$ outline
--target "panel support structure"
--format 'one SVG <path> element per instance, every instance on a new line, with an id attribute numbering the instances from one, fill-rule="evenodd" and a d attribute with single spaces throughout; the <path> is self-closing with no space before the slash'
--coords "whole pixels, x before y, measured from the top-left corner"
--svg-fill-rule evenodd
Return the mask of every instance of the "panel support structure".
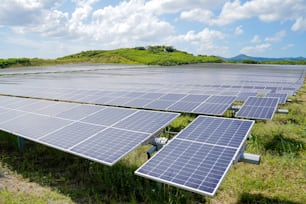
<path id="1" fill-rule="evenodd" d="M 258 155 L 247 153 L 243 153 L 240 155 L 239 162 L 243 162 L 253 164 L 259 165 L 260 163 L 260 159 L 261 159 L 260 155 Z"/>
<path id="2" fill-rule="evenodd" d="M 17 141 L 18 149 L 20 152 L 23 152 L 25 148 L 25 139 L 21 137 L 17 137 Z"/>

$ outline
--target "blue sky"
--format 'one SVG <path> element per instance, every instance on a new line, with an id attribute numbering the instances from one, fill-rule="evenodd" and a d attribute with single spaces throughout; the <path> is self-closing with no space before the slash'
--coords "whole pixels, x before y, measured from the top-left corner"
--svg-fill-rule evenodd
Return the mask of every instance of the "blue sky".
<path id="1" fill-rule="evenodd" d="M 306 0 L 234 0 L 230 1 L 222 0 L 134 0 L 127 1 L 111 0 L 2 0 L 0 6 L 0 58 L 23 57 L 55 58 L 87 50 L 94 50 L 101 49 L 105 50 L 118 48 L 154 45 L 169 45 L 196 55 L 200 54 L 230 57 L 240 54 L 245 54 L 253 56 L 276 57 L 291 57 L 306 56 Z"/>

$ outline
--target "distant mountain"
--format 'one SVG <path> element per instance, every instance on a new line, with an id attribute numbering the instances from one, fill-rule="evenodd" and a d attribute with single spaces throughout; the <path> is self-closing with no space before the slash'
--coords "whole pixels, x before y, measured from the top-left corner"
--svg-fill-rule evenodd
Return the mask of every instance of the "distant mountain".
<path id="1" fill-rule="evenodd" d="M 293 61 L 306 60 L 306 58 L 302 57 L 292 57 L 276 58 L 272 58 L 258 57 L 254 57 L 242 54 L 241 54 L 231 58 L 222 58 L 227 61 L 232 61 L 241 62 L 245 60 L 251 60 L 259 62 L 270 61 L 289 61 L 287 60 Z"/>

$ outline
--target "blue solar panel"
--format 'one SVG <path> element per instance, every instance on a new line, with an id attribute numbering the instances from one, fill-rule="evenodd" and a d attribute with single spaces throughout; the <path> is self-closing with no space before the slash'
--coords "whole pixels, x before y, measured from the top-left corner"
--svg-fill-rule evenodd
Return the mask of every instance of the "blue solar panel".
<path id="1" fill-rule="evenodd" d="M 141 98 L 146 99 L 157 99 L 164 95 L 165 94 L 159 93 L 146 93 L 145 95 L 141 96 Z"/>
<path id="2" fill-rule="evenodd" d="M 141 176 L 181 188 L 205 195 L 213 196 L 216 192 L 222 181 L 228 171 L 234 160 L 236 160 L 241 149 L 254 123 L 253 121 L 232 119 L 200 116 L 195 120 L 172 140 L 146 163 L 136 170 L 135 174 Z"/>
<path id="3" fill-rule="evenodd" d="M 219 96 L 215 95 L 210 97 L 204 102 L 207 103 L 222 104 L 232 104 L 234 101 L 236 97 L 234 96 Z"/>
<path id="4" fill-rule="evenodd" d="M 73 108 L 58 114 L 57 117 L 59 117 L 74 120 L 80 120 L 85 117 L 87 117 L 92 114 L 102 110 L 105 108 L 101 106 L 85 105 L 80 105 Z"/>
<path id="5" fill-rule="evenodd" d="M 126 103 L 125 102 L 125 106 L 129 107 L 142 108 L 147 104 L 151 103 L 153 101 L 149 99 L 135 98 L 137 99 L 134 99 Z"/>
<path id="6" fill-rule="evenodd" d="M 192 102 L 184 101 L 180 101 L 176 103 L 167 108 L 167 110 L 183 112 L 189 113 L 187 112 L 192 112 L 196 107 L 200 105 L 200 103 L 198 102 Z"/>
<path id="7" fill-rule="evenodd" d="M 92 159 L 99 162 L 104 161 L 102 162 L 108 165 L 112 165 L 120 159 L 138 146 L 147 139 L 150 135 L 146 133 L 132 132 L 132 131 L 110 128 L 101 132 L 78 145 L 72 148 L 71 151 L 83 157 Z"/>
<path id="8" fill-rule="evenodd" d="M 234 101 L 236 97 L 234 96 L 210 96 L 209 98 L 202 103 L 191 112 L 201 114 L 216 115 L 223 115 L 224 113 L 230 106 Z"/>
<path id="9" fill-rule="evenodd" d="M 210 97 L 210 95 L 197 95 L 192 94 L 188 95 L 179 101 L 186 102 L 190 102 L 201 103 L 205 101 L 206 99 Z"/>
<path id="10" fill-rule="evenodd" d="M 191 112 L 201 114 L 216 115 L 223 115 L 226 110 L 230 107 L 230 104 L 221 104 L 207 103 L 203 103 L 200 105 Z"/>
<path id="11" fill-rule="evenodd" d="M 120 108 L 116 108 L 108 107 L 102 110 L 87 117 L 81 120 L 81 121 L 99 125 L 110 126 L 128 116 L 129 116 L 137 111 L 136 110 Z"/>
<path id="12" fill-rule="evenodd" d="M 257 93 L 253 92 L 242 92 L 240 93 L 239 93 L 236 99 L 238 101 L 242 101 L 243 102 L 247 100 L 249 98 L 247 97 L 253 96 L 257 96 Z"/>
<path id="13" fill-rule="evenodd" d="M 35 109 L 35 104 L 40 104 L 41 100 L 31 99 L 17 99 L 19 104 L 20 100 L 27 104 L 33 103 L 32 111 L 28 106 L 26 110 L 22 110 L 24 106 L 17 106 L 17 110 L 9 108 L 4 105 L 0 106 L 0 129 L 37 142 L 74 154 L 108 165 L 112 165 L 120 159 L 159 131 L 176 118 L 179 114 L 172 113 L 137 110 L 80 104 L 75 104 L 51 101 L 46 108 L 40 105 L 38 107 L 39 111 Z M 54 107 L 54 112 L 51 111 Z"/>
<path id="14" fill-rule="evenodd" d="M 72 122 L 65 120 L 41 115 L 29 114 L 25 114 L 21 116 L 7 122 L 3 123 L 0 124 L 0 129 L 31 139 L 35 139 L 43 136 L 53 131 L 66 126 L 67 125 Z"/>
<path id="15" fill-rule="evenodd" d="M 287 100 L 288 95 L 284 93 L 269 93 L 265 96 L 270 97 L 274 97 L 279 98 L 279 104 L 285 104 Z"/>
<path id="16" fill-rule="evenodd" d="M 184 94 L 166 94 L 164 95 L 158 99 L 162 100 L 166 100 L 177 101 L 181 99 L 187 95 Z"/>
<path id="17" fill-rule="evenodd" d="M 81 123 L 80 122 L 76 122 L 74 123 L 54 132 L 43 137 L 39 138 L 39 140 L 49 145 L 53 145 L 53 146 L 62 148 L 67 149 L 68 149 L 79 143 L 101 131 L 105 129 L 105 127 L 101 126 L 94 125 Z"/>
<path id="18" fill-rule="evenodd" d="M 229 147 L 238 148 L 241 143 L 244 139 L 250 128 L 253 123 L 252 121 L 241 120 L 229 119 L 225 118 L 203 117 L 199 117 L 186 128 L 182 133 L 177 136 L 177 138 L 182 139 L 186 139 L 190 140 L 204 143 L 220 145 Z"/>
<path id="19" fill-rule="evenodd" d="M 161 100 L 154 100 L 154 101 L 144 106 L 144 108 L 159 110 L 165 110 L 170 106 L 175 103 L 175 101 Z"/>
<path id="20" fill-rule="evenodd" d="M 255 119 L 270 120 L 272 119 L 275 112 L 276 111 L 279 99 L 277 98 L 265 98 L 249 97 L 248 99 L 241 108 L 235 115 L 236 117 L 247 118 Z"/>
<path id="21" fill-rule="evenodd" d="M 178 116 L 180 114 L 174 113 L 159 112 L 151 111 L 143 111 L 141 110 L 129 117 L 121 121 L 115 125 L 113 126 L 115 127 L 125 129 L 142 132 L 150 133 L 154 133 L 164 127 L 165 124 L 167 124 Z"/>

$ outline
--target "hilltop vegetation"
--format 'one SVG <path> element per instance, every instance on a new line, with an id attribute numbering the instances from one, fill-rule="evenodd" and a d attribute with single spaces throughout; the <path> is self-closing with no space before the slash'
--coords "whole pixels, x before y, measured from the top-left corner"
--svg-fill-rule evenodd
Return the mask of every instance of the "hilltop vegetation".
<path id="1" fill-rule="evenodd" d="M 81 62 L 104 63 L 111 63 L 134 64 L 159 65 L 174 65 L 189 64 L 211 62 L 223 62 L 220 58 L 213 56 L 195 56 L 186 52 L 181 51 L 177 50 L 170 46 L 150 46 L 148 47 L 124 48 L 113 50 L 108 51 L 98 50 L 87 51 L 76 54 L 71 55 L 64 57 L 56 59 L 63 62 Z"/>
<path id="2" fill-rule="evenodd" d="M 14 67 L 27 66 L 34 66 L 49 65 L 79 63 L 109 63 L 132 64 L 159 65 L 179 65 L 183 64 L 206 63 L 208 62 L 213 63 L 219 63 L 224 61 L 220 58 L 215 56 L 205 56 L 203 55 L 195 56 L 186 52 L 177 50 L 170 46 L 150 46 L 146 47 L 124 48 L 113 50 L 96 50 L 84 51 L 79 53 L 66 56 L 51 60 L 40 59 L 36 58 L 32 59 L 26 58 L 20 58 L 0 59 L 0 68 Z"/>
<path id="3" fill-rule="evenodd" d="M 27 66 L 43 66 L 48 65 L 71 64 L 83 63 L 124 64 L 133 64 L 156 65 L 166 66 L 171 65 L 193 64 L 200 63 L 220 63 L 224 62 L 231 63 L 260 64 L 306 65 L 306 59 L 301 57 L 299 58 L 263 58 L 241 55 L 231 58 L 225 58 L 214 56 L 200 55 L 196 56 L 186 52 L 178 50 L 170 46 L 165 46 L 153 46 L 129 48 L 123 48 L 112 50 L 96 50 L 82 51 L 82 52 L 54 59 L 24 58 L 18 58 L 0 59 L 0 69 L 3 68 Z"/>

